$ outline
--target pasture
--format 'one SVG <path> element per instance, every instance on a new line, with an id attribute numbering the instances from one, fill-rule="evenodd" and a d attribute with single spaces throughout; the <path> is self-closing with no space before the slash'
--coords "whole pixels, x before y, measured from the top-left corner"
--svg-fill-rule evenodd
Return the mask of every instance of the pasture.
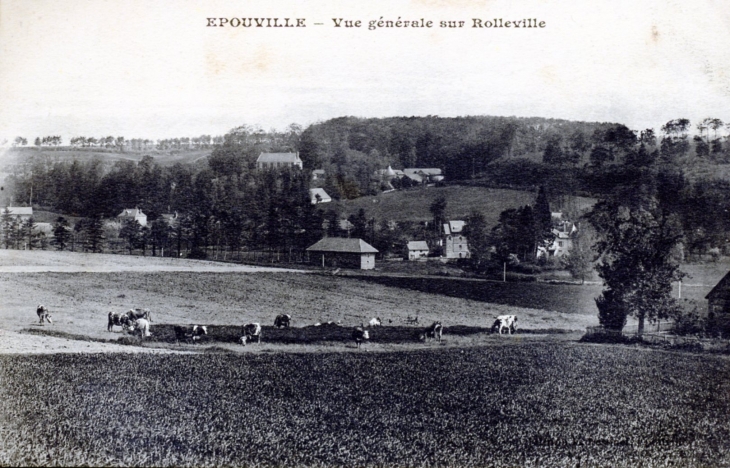
<path id="1" fill-rule="evenodd" d="M 420 187 L 385 193 L 380 193 L 376 196 L 365 196 L 352 200 L 343 200 L 332 203 L 344 218 L 357 213 L 359 209 L 364 209 L 368 218 L 374 217 L 378 220 L 411 221 L 416 222 L 430 220 L 434 217 L 429 210 L 430 205 L 441 195 L 447 199 L 447 212 L 449 219 L 465 219 L 474 209 L 484 214 L 487 226 L 496 226 L 500 212 L 508 209 L 535 203 L 536 194 L 528 191 L 456 185 L 450 185 L 443 187 Z M 574 197 L 574 204 L 581 209 L 590 208 L 596 201 L 592 199 L 583 197 Z"/>
<path id="2" fill-rule="evenodd" d="M 115 149 L 93 148 L 77 148 L 67 147 L 53 148 L 19 147 L 5 149 L 0 156 L 0 168 L 4 167 L 8 168 L 17 165 L 28 163 L 38 159 L 54 162 L 71 162 L 75 160 L 84 163 L 97 159 L 108 165 L 125 160 L 137 163 L 146 155 L 152 156 L 158 164 L 165 166 L 177 163 L 193 163 L 210 155 L 212 149 L 183 151 L 175 150 L 150 150 L 138 152 L 133 151 L 121 152 Z"/>
<path id="3" fill-rule="evenodd" d="M 617 347 L 547 342 L 525 343 L 510 339 L 494 346 L 387 353 L 287 353 L 168 355 L 93 355 L 0 356 L 0 411 L 4 427 L 0 457 L 2 465 L 270 466 L 727 466 L 730 455 L 730 366 L 726 358 Z"/>
<path id="4" fill-rule="evenodd" d="M 392 283 L 367 278 L 279 271 L 195 261 L 70 253 L 0 252 L 0 331 L 4 346 L 44 338 L 43 345 L 25 348 L 36 354 L 0 354 L 0 465 L 256 466 L 727 466 L 730 454 L 730 359 L 726 356 L 577 343 L 584 327 L 598 323 L 594 311 L 571 305 L 582 290 L 588 295 L 597 285 L 506 284 L 446 278 L 395 279 Z M 137 307 L 152 309 L 152 337 L 144 343 L 118 330 L 106 332 L 107 313 Z M 196 345 L 175 343 L 174 324 L 207 324 L 210 333 Z M 520 333 L 510 336 L 490 335 L 487 330 L 495 316 L 517 314 Z M 350 337 L 351 327 L 379 316 L 385 326 L 370 329 L 371 340 L 358 351 Z M 249 321 L 263 324 L 263 343 L 240 346 L 241 326 Z M 420 342 L 418 332 L 435 319 L 445 323 L 444 342 Z M 40 326 L 34 308 L 39 302 L 49 306 L 55 323 Z M 724 267 L 696 267 L 695 281 L 710 282 Z M 274 329 L 273 318 L 280 313 L 293 314 L 292 328 Z M 419 327 L 405 323 L 408 316 L 419 316 Z"/>
<path id="5" fill-rule="evenodd" d="M 151 309 L 153 316 L 153 334 L 157 325 L 195 323 L 220 326 L 239 326 L 252 321 L 270 327 L 276 315 L 287 312 L 293 316 L 293 326 L 299 328 L 318 323 L 341 322 L 343 326 L 354 326 L 378 316 L 392 326 L 403 325 L 406 317 L 417 316 L 424 326 L 439 319 L 447 326 L 488 327 L 496 316 L 506 314 L 520 316 L 520 329 L 548 329 L 581 330 L 598 322 L 594 312 L 579 313 L 543 310 L 405 289 L 400 287 L 376 284 L 355 278 L 308 273 L 262 270 L 251 267 L 173 259 L 76 253 L 0 251 L 0 270 L 11 271 L 0 275 L 0 329 L 15 331 L 26 329 L 46 329 L 103 340 L 115 339 L 121 335 L 118 328 L 113 334 L 106 331 L 108 311 L 121 312 L 137 307 Z M 35 314 L 36 304 L 46 304 L 53 314 L 54 325 L 39 326 Z"/>

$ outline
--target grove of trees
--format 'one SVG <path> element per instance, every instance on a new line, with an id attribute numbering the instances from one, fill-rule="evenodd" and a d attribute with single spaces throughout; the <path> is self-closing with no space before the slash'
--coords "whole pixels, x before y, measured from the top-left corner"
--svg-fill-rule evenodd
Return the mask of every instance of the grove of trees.
<path id="1" fill-rule="evenodd" d="M 85 219 L 71 231 L 70 244 L 98 249 L 113 238 L 93 227 L 91 220 L 113 218 L 126 208 L 138 207 L 148 215 L 148 227 L 125 226 L 121 239 L 129 250 L 204 252 L 209 247 L 222 250 L 254 249 L 297 250 L 326 232 L 332 235 L 360 234 L 384 253 L 397 252 L 407 238 L 434 241 L 447 217 L 447 199 L 430 206 L 432 217 L 427 224 L 374 218 L 365 212 L 352 217 L 350 233 L 341 231 L 337 212 L 324 212 L 309 203 L 310 170 L 325 169 L 324 189 L 335 199 L 349 199 L 383 190 L 382 182 L 373 177 L 374 170 L 388 167 L 433 167 L 442 169 L 448 183 L 520 188 L 533 191 L 542 186 L 534 205 L 518 207 L 501 214 L 497 226 L 481 226 L 478 212 L 471 215 L 475 249 L 495 247 L 499 258 L 513 254 L 524 261 L 534 257 L 535 249 L 550 240 L 548 194 L 551 202 L 575 194 L 605 198 L 615 194 L 618 187 L 635 186 L 652 193 L 663 211 L 673 216 L 688 255 L 702 254 L 725 243 L 730 227 L 730 216 L 713 215 L 730 211 L 729 182 L 711 169 L 730 160 L 729 128 L 720 119 L 708 118 L 696 125 L 697 137 L 689 138 L 693 128 L 687 118 L 668 121 L 657 134 L 651 128 L 636 133 L 622 124 L 574 122 L 553 119 L 479 116 L 452 118 L 430 116 L 375 119 L 344 117 L 317 123 L 305 129 L 295 123 L 283 130 L 265 130 L 243 124 L 222 137 L 205 136 L 155 141 L 117 137 L 73 137 L 71 144 L 78 147 L 103 146 L 117 151 L 186 148 L 211 149 L 207 164 L 160 165 L 152 156 L 108 163 L 101 159 L 67 162 L 30 156 L 6 179 L 5 186 L 12 189 L 14 200 L 32 200 L 33 204 L 67 216 Z M 300 152 L 305 171 L 256 171 L 255 158 L 262 152 Z M 38 137 L 36 145 L 60 145 L 60 137 Z M 575 271 L 584 270 L 586 253 L 573 258 Z M 160 220 L 163 213 L 180 213 L 174 224 Z M 409 190 L 407 179 L 392 183 L 397 189 Z M 478 263 L 488 257 L 483 251 L 474 257 Z M 647 170 L 656 175 L 644 184 Z M 638 195 L 623 193 L 628 201 Z"/>

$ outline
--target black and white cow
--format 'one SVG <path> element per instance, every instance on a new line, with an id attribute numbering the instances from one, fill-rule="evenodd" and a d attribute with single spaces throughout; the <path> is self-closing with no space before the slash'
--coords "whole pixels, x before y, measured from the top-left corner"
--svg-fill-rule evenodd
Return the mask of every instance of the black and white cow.
<path id="1" fill-rule="evenodd" d="M 369 325 L 370 327 L 381 326 L 382 324 L 382 322 L 380 318 L 378 317 L 374 318 L 373 318 L 369 321 Z"/>
<path id="2" fill-rule="evenodd" d="M 45 320 L 49 323 L 53 323 L 51 319 L 51 315 L 50 312 L 46 306 L 42 305 L 38 305 L 37 308 L 37 313 L 39 320 L 39 322 L 42 326 L 44 323 Z"/>
<path id="3" fill-rule="evenodd" d="M 437 321 L 432 323 L 429 327 L 425 329 L 422 335 L 421 334 L 423 340 L 428 341 L 435 338 L 440 342 L 442 337 L 443 329 L 442 323 L 439 321 Z"/>
<path id="4" fill-rule="evenodd" d="M 516 331 L 517 327 L 517 323 L 518 319 L 515 315 L 502 315 L 497 317 L 492 326 L 492 332 L 502 334 L 506 333 L 508 334 L 512 334 Z"/>
<path id="5" fill-rule="evenodd" d="M 291 319 L 291 315 L 287 314 L 278 314 L 275 319 L 274 326 L 278 328 L 284 327 L 285 328 L 289 328 L 290 326 Z"/>
<path id="6" fill-rule="evenodd" d="M 108 330 L 110 333 L 113 329 L 113 326 L 120 326 L 126 332 L 132 324 L 132 321 L 129 317 L 127 312 L 112 312 L 110 311 L 108 315 Z"/>
<path id="7" fill-rule="evenodd" d="M 260 323 L 250 323 L 243 326 L 243 335 L 240 339 L 241 343 L 245 346 L 248 341 L 253 341 L 254 337 L 256 339 L 257 343 L 261 343 L 262 329 Z"/>
<path id="8" fill-rule="evenodd" d="M 130 309 L 127 313 L 131 321 L 143 318 L 150 322 L 154 321 L 151 318 L 151 311 L 148 309 L 144 309 L 136 308 L 134 309 Z"/>
<path id="9" fill-rule="evenodd" d="M 356 343 L 358 350 L 364 341 L 369 340 L 369 334 L 367 330 L 365 330 L 364 326 L 354 327 L 352 334 L 352 338 Z"/>
<path id="10" fill-rule="evenodd" d="M 151 336 L 150 329 L 150 324 L 148 320 L 143 318 L 139 318 L 132 323 L 128 331 L 131 333 L 139 332 L 142 338 Z"/>
<path id="11" fill-rule="evenodd" d="M 174 328 L 176 338 L 176 342 L 191 340 L 193 344 L 198 341 L 202 338 L 201 337 L 208 334 L 207 326 L 194 325 L 190 326 L 183 326 L 175 325 Z"/>

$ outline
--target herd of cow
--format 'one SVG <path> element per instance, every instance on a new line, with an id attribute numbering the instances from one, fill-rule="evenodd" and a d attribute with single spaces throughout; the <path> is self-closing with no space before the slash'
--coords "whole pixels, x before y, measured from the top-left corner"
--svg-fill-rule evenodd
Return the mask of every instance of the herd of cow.
<path id="1" fill-rule="evenodd" d="M 152 320 L 150 310 L 137 308 L 124 312 L 108 312 L 107 331 L 112 332 L 114 326 L 120 326 L 124 332 L 140 334 L 142 338 L 151 336 L 150 327 Z M 176 325 L 174 329 L 177 342 L 190 342 L 195 343 L 208 333 L 207 326 L 201 325 L 194 325 L 184 326 Z M 506 334 L 513 334 L 517 328 L 517 317 L 513 315 L 500 315 L 494 322 L 491 329 L 493 333 Z M 249 323 L 244 325 L 242 329 L 243 333 L 239 342 L 244 346 L 249 342 L 261 343 L 262 331 L 261 323 Z M 441 343 L 443 328 L 441 321 L 435 321 L 419 334 L 419 339 L 426 342 L 436 338 Z M 351 336 L 358 348 L 366 341 L 370 339 L 369 332 L 365 324 L 353 328 Z M 291 314 L 278 314 L 274 321 L 274 326 L 278 328 L 288 328 L 291 324 Z M 52 323 L 50 311 L 43 305 L 38 305 L 37 312 L 41 326 L 45 321 Z M 373 318 L 367 323 L 370 328 L 382 326 L 381 318 Z"/>

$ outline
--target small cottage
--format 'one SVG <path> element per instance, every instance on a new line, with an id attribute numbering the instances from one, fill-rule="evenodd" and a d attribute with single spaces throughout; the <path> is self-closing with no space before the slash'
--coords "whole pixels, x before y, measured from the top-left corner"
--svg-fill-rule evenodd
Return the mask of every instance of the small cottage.
<path id="1" fill-rule="evenodd" d="M 256 163 L 257 169 L 293 168 L 294 167 L 303 168 L 303 163 L 298 152 L 294 153 L 262 153 L 259 156 Z"/>
<path id="2" fill-rule="evenodd" d="M 440 182 L 444 180 L 444 177 L 441 169 L 435 168 L 407 168 L 403 170 L 404 175 L 416 183 L 427 183 Z"/>
<path id="3" fill-rule="evenodd" d="M 310 261 L 314 264 L 319 264 L 325 267 L 338 267 L 364 269 L 374 269 L 375 265 L 375 255 L 379 251 L 361 239 L 350 238 L 325 237 L 305 250 L 310 253 Z"/>
<path id="4" fill-rule="evenodd" d="M 327 203 L 332 201 L 332 199 L 323 188 L 314 188 L 309 190 L 310 195 L 310 199 L 312 204 Z"/>
<path id="5" fill-rule="evenodd" d="M 138 207 L 133 209 L 125 209 L 116 217 L 122 222 L 129 220 L 134 220 L 138 222 L 143 227 L 147 225 L 147 216 Z"/>
<path id="6" fill-rule="evenodd" d="M 20 218 L 22 220 L 30 219 L 33 215 L 33 207 L 7 207 L 8 212 L 11 216 Z M 6 210 L 0 210 L 3 214 Z"/>
<path id="7" fill-rule="evenodd" d="M 424 258 L 428 256 L 429 251 L 429 247 L 426 241 L 410 241 L 407 243 L 408 255 L 408 260 L 416 260 L 420 258 Z"/>

